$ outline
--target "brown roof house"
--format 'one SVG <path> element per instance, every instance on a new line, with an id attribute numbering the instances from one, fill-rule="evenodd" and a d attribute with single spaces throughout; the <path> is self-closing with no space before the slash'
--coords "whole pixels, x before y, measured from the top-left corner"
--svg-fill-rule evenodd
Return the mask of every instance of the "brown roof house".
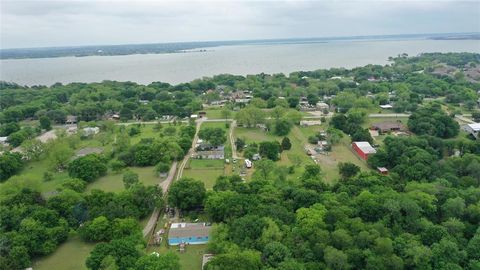
<path id="1" fill-rule="evenodd" d="M 376 130 L 382 133 L 385 133 L 395 131 L 401 131 L 405 130 L 405 126 L 400 122 L 379 122 L 381 123 L 376 123 L 371 126 L 371 129 Z"/>

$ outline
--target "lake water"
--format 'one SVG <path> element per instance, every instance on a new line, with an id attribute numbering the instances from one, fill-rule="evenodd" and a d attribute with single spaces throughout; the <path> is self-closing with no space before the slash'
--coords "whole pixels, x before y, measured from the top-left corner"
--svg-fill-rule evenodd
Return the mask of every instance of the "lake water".
<path id="1" fill-rule="evenodd" d="M 305 44 L 250 45 L 246 46 L 228 46 L 209 48 L 204 52 L 115 56 L 69 57 L 57 58 L 31 59 L 13 59 L 0 61 L 0 80 L 14 82 L 23 85 L 50 85 L 56 82 L 68 83 L 73 82 L 99 82 L 103 80 L 132 81 L 145 84 L 155 81 L 161 81 L 173 84 L 190 81 L 194 79 L 224 73 L 243 75 L 261 73 L 289 73 L 293 71 L 338 67 L 350 68 L 370 64 L 386 64 L 389 56 L 395 56 L 402 53 L 414 55 L 424 52 L 473 52 L 480 53 L 480 40 L 390 40 L 388 41 L 337 41 L 325 43 Z"/>

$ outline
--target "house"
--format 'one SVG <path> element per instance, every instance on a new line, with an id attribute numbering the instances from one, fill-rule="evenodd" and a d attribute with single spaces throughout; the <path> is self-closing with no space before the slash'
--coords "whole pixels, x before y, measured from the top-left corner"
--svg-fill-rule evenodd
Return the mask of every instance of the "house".
<path id="1" fill-rule="evenodd" d="M 89 136 L 98 134 L 100 131 L 99 127 L 85 127 L 87 128 L 83 128 L 83 135 L 85 136 Z"/>
<path id="2" fill-rule="evenodd" d="M 198 117 L 198 115 L 197 114 L 193 114 L 189 117 L 192 119 L 197 119 Z"/>
<path id="3" fill-rule="evenodd" d="M 354 150 L 362 159 L 367 160 L 369 155 L 376 153 L 376 150 L 371 146 L 369 142 L 353 142 L 352 145 L 352 147 Z"/>
<path id="4" fill-rule="evenodd" d="M 82 157 L 91 154 L 101 154 L 103 152 L 103 148 L 86 147 L 86 148 L 81 149 L 77 151 L 75 157 Z"/>
<path id="5" fill-rule="evenodd" d="M 473 124 L 468 124 L 464 126 L 463 127 L 464 130 L 469 133 L 474 137 L 477 139 L 479 138 L 480 130 L 480 123 L 471 123 Z"/>
<path id="6" fill-rule="evenodd" d="M 65 123 L 69 125 L 76 124 L 77 124 L 77 116 L 69 115 L 66 118 L 66 119 Z"/>
<path id="7" fill-rule="evenodd" d="M 386 105 L 380 105 L 380 108 L 385 109 L 393 109 L 393 106 L 389 104 L 384 104 Z"/>
<path id="8" fill-rule="evenodd" d="M 258 154 L 254 154 L 252 157 L 252 160 L 256 161 L 261 159 L 261 158 L 260 154 L 256 153 Z"/>
<path id="9" fill-rule="evenodd" d="M 371 129 L 374 130 L 381 131 L 379 132 L 385 133 L 393 131 L 401 131 L 405 130 L 405 126 L 400 122 L 379 122 L 381 123 L 376 123 L 371 126 Z"/>
<path id="10" fill-rule="evenodd" d="M 7 141 L 8 137 L 6 136 L 2 137 L 0 137 L 0 144 L 3 145 L 7 145 L 8 144 Z"/>
<path id="11" fill-rule="evenodd" d="M 210 226 L 205 223 L 172 223 L 169 230 L 168 239 L 168 245 L 193 244 L 206 244 L 209 240 L 211 230 L 211 226 Z"/>
<path id="12" fill-rule="evenodd" d="M 223 159 L 225 158 L 224 153 L 224 146 L 213 146 L 207 143 L 203 143 L 203 141 L 198 143 L 197 144 L 196 153 L 192 156 L 197 159 Z"/>
<path id="13" fill-rule="evenodd" d="M 245 167 L 248 168 L 252 168 L 252 163 L 249 159 L 245 159 Z"/>
<path id="14" fill-rule="evenodd" d="M 316 108 L 319 110 L 323 111 L 327 110 L 327 112 L 330 108 L 328 104 L 324 102 L 317 102 L 316 104 Z"/>
<path id="15" fill-rule="evenodd" d="M 199 118 L 203 118 L 207 116 L 205 115 L 208 114 L 204 111 L 200 111 L 198 114 Z"/>
<path id="16" fill-rule="evenodd" d="M 319 120 L 301 120 L 300 123 L 300 125 L 306 127 L 308 126 L 321 125 L 321 121 Z"/>
<path id="17" fill-rule="evenodd" d="M 384 175 L 388 175 L 388 171 L 389 172 L 387 168 L 383 167 L 377 167 L 377 171 L 381 174 Z"/>

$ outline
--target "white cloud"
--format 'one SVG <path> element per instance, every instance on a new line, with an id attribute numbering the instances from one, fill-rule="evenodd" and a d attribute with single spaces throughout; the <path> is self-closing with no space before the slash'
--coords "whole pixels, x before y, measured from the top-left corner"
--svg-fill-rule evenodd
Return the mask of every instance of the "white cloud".
<path id="1" fill-rule="evenodd" d="M 26 1 L 1 0 L 0 43 L 1 48 L 99 44 L 147 43 L 179 41 L 242 39 L 335 36 L 434 32 L 480 32 L 480 1 L 420 1 L 416 0 L 398 1 L 390 0 L 372 1 L 351 0 L 347 1 L 191 1 Z"/>

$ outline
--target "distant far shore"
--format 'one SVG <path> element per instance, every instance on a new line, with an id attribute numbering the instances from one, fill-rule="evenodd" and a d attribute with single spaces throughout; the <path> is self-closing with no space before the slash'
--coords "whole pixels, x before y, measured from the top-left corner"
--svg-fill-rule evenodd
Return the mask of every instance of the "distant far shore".
<path id="1" fill-rule="evenodd" d="M 221 46 L 248 45 L 264 45 L 287 44 L 299 44 L 322 43 L 333 41 L 339 41 L 388 40 L 430 39 L 439 40 L 480 40 L 480 33 L 439 33 L 434 34 L 412 34 L 390 35 L 355 36 L 339 37 L 299 38 L 252 40 L 222 41 L 177 42 L 171 43 L 139 44 L 113 45 L 101 45 L 83 46 L 61 47 L 26 48 L 0 49 L 0 59 L 18 59 L 41 58 L 74 57 L 101 56 L 131 55 L 138 54 L 157 54 L 174 53 L 197 52 L 203 52 L 205 48 L 209 48 Z"/>

